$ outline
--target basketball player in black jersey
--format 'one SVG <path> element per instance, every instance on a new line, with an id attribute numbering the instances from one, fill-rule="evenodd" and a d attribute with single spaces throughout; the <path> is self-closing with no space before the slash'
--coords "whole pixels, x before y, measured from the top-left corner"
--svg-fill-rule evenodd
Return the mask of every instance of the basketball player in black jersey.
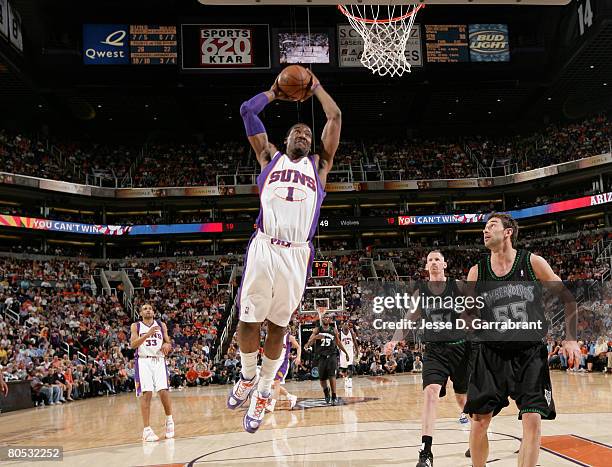
<path id="1" fill-rule="evenodd" d="M 319 380 L 324 392 L 326 402 L 334 405 L 337 403 L 336 388 L 336 374 L 337 366 L 338 348 L 343 352 L 348 360 L 349 356 L 340 338 L 336 328 L 332 323 L 331 316 L 327 314 L 322 317 L 322 326 L 314 329 L 305 347 L 311 347 L 315 340 L 319 340 L 318 354 L 319 362 L 318 366 L 319 376 Z M 330 387 L 327 384 L 328 379 Z"/>
<path id="2" fill-rule="evenodd" d="M 476 332 L 475 337 L 481 341 L 475 354 L 472 373 L 468 387 L 467 401 L 464 411 L 472 417 L 470 448 L 473 466 L 481 467 L 485 465 L 489 450 L 487 430 L 493 416 L 500 412 L 508 404 L 508 396 L 515 400 L 523 427 L 523 434 L 518 460 L 518 467 L 535 467 L 538 459 L 541 436 L 541 418 L 552 420 L 556 417 L 547 358 L 547 348 L 541 337 L 547 333 L 545 329 L 534 335 L 527 330 L 511 331 L 507 335 L 497 331 L 497 341 L 493 334 L 484 335 Z M 543 317 L 542 307 L 538 300 L 541 296 L 542 286 L 553 287 L 563 293 L 561 281 L 544 258 L 514 247 L 518 234 L 518 224 L 510 215 L 493 213 L 489 218 L 484 229 L 484 245 L 491 253 L 469 270 L 468 282 L 475 287 L 476 294 L 485 298 L 486 305 L 480 312 L 481 322 L 535 322 Z M 561 295 L 565 305 L 567 330 L 564 347 L 571 361 L 580 358 L 580 352 L 572 325 L 575 321 L 576 303 L 567 294 Z"/>
<path id="3" fill-rule="evenodd" d="M 457 402 L 462 411 L 465 405 L 468 381 L 471 370 L 470 360 L 471 352 L 471 344 L 467 341 L 465 331 L 455 323 L 461 315 L 454 308 L 454 299 L 461 294 L 457 281 L 445 276 L 446 263 L 443 254 L 438 250 L 433 250 L 427 256 L 425 268 L 430 276 L 428 281 L 420 282 L 413 296 L 420 297 L 420 305 L 409 319 L 426 323 L 423 339 L 426 344 L 423 360 L 423 389 L 424 401 L 422 415 L 422 442 L 417 467 L 433 467 L 432 445 L 437 405 L 440 398 L 445 396 L 447 380 L 451 379 Z M 387 354 L 391 353 L 398 337 L 397 333 L 386 349 Z M 469 422 L 463 413 L 460 420 L 463 424 Z M 448 325 L 451 329 L 441 328 L 441 324 Z"/>

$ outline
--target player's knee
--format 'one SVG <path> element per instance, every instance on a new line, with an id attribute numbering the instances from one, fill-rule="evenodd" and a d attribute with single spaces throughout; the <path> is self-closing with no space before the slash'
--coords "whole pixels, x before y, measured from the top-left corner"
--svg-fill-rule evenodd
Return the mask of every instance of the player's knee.
<path id="1" fill-rule="evenodd" d="M 472 430 L 479 432 L 486 431 L 488 428 L 492 419 L 492 414 L 474 414 L 471 416 L 472 422 Z"/>
<path id="2" fill-rule="evenodd" d="M 435 400 L 433 401 L 438 400 L 441 389 L 441 385 L 437 384 L 430 384 L 424 388 L 424 394 L 427 400 Z"/>
<path id="3" fill-rule="evenodd" d="M 523 429 L 524 433 L 528 433 L 527 432 L 535 434 L 539 433 L 541 428 L 541 418 L 540 414 L 536 413 L 523 413 L 521 419 L 522 417 L 522 421 Z"/>
<path id="4" fill-rule="evenodd" d="M 270 336 L 277 337 L 281 337 L 281 338 L 285 336 L 285 333 L 286 327 L 282 327 L 275 324 L 269 321 L 268 322 L 268 335 Z"/>

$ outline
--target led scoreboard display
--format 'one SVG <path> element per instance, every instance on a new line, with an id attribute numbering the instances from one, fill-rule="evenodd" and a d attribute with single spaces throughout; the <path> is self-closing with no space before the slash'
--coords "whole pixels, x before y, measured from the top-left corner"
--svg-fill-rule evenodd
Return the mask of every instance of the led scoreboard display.
<path id="1" fill-rule="evenodd" d="M 426 43 L 427 61 L 430 63 L 447 63 L 470 62 L 469 54 L 468 25 L 426 25 Z"/>
<path id="2" fill-rule="evenodd" d="M 313 261 L 312 274 L 312 278 L 332 278 L 332 265 L 331 261 Z"/>
<path id="3" fill-rule="evenodd" d="M 130 59 L 132 64 L 145 65 L 176 64 L 178 56 L 177 39 L 177 26 L 130 25 L 129 35 Z"/>

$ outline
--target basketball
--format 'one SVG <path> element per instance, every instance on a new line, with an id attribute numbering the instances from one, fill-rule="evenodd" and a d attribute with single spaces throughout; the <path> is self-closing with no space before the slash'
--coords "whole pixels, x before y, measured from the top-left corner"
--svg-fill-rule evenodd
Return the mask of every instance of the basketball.
<path id="1" fill-rule="evenodd" d="M 307 69 L 299 65 L 290 65 L 281 72 L 278 77 L 278 86 L 290 99 L 298 101 L 304 99 L 312 83 L 312 76 Z"/>

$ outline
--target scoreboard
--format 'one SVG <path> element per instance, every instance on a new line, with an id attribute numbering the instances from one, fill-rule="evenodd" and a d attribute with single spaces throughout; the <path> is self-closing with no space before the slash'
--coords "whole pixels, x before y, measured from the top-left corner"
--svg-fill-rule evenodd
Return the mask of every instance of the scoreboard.
<path id="1" fill-rule="evenodd" d="M 313 261 L 312 274 L 312 278 L 332 278 L 332 265 L 331 261 Z"/>
<path id="2" fill-rule="evenodd" d="M 176 64 L 178 56 L 177 41 L 177 27 L 175 26 L 130 25 L 129 37 L 130 53 L 131 64 L 144 65 Z"/>
<path id="3" fill-rule="evenodd" d="M 427 61 L 430 63 L 448 63 L 469 62 L 468 25 L 426 25 L 426 41 Z"/>

